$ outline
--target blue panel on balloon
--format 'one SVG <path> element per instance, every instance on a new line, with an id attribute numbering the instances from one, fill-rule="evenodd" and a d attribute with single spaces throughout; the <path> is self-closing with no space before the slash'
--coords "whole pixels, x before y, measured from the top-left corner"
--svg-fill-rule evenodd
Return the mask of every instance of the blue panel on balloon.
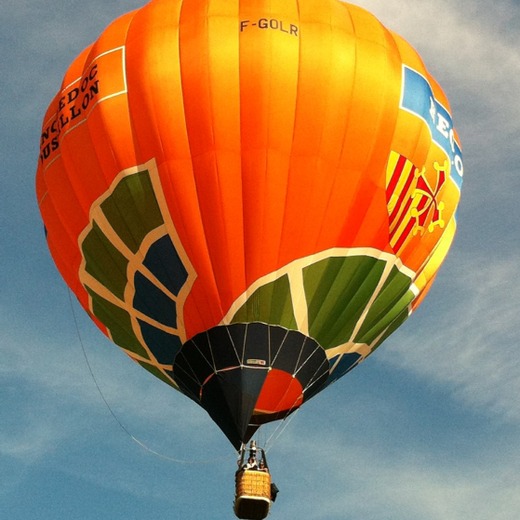
<path id="1" fill-rule="evenodd" d="M 160 364 L 172 365 L 175 357 L 177 353 L 180 349 L 182 344 L 178 336 L 163 331 L 145 322 L 138 320 L 144 340 L 152 353 Z"/>
<path id="2" fill-rule="evenodd" d="M 338 364 L 335 368 L 326 384 L 331 384 L 340 378 L 355 367 L 362 360 L 362 356 L 356 353 L 343 354 Z M 338 355 L 330 360 L 331 367 L 334 365 L 338 358 Z"/>
<path id="3" fill-rule="evenodd" d="M 144 260 L 143 265 L 152 272 L 157 279 L 174 295 L 178 295 L 187 278 L 187 272 L 169 236 L 165 235 L 154 243 L 149 249 Z"/>
<path id="4" fill-rule="evenodd" d="M 177 319 L 176 302 L 163 292 L 149 280 L 137 271 L 134 279 L 135 293 L 133 304 L 134 308 L 156 321 L 164 325 L 175 328 L 177 325 Z"/>

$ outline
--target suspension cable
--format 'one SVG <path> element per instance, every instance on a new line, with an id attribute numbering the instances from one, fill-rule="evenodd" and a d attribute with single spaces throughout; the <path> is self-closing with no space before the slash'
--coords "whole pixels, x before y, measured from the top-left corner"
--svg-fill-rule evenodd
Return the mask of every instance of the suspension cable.
<path id="1" fill-rule="evenodd" d="M 165 455 L 154 450 L 142 441 L 135 437 L 122 422 L 116 414 L 106 398 L 95 375 L 86 350 L 80 330 L 70 289 L 68 289 L 68 296 L 75 329 L 85 362 L 91 377 L 100 396 L 110 414 L 125 434 L 137 445 L 147 452 L 164 460 L 178 464 L 189 465 L 207 465 L 219 463 L 230 458 L 228 457 L 222 457 L 218 459 L 208 460 L 188 460 L 180 459 Z"/>
<path id="2" fill-rule="evenodd" d="M 272 446 L 276 443 L 289 425 L 293 420 L 296 415 L 300 410 L 301 406 L 291 413 L 291 409 L 295 407 L 301 397 L 299 395 L 295 400 L 293 404 L 288 410 L 288 411 L 281 421 L 277 425 L 277 426 L 273 432 L 269 437 L 266 442 L 266 453 L 270 450 Z M 314 378 L 320 370 L 321 366 L 316 369 L 316 370 L 306 386 L 303 390 L 302 394 L 315 383 Z M 271 446 L 268 447 L 268 445 L 274 437 Z M 287 388 L 286 392 L 289 390 Z"/>

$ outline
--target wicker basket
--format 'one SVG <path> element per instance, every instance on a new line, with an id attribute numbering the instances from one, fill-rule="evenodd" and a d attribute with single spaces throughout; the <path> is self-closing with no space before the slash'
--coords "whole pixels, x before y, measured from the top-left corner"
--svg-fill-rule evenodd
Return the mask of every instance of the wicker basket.
<path id="1" fill-rule="evenodd" d="M 271 501 L 271 478 L 269 473 L 256 470 L 244 470 L 237 473 L 236 478 L 236 484 L 235 513 L 238 518 L 252 520 L 261 520 L 267 517 L 269 513 Z"/>

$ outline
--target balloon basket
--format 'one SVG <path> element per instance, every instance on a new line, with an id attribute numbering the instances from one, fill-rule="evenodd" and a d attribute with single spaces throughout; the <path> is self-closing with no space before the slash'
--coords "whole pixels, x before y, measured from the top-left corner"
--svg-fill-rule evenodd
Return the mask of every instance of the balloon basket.
<path id="1" fill-rule="evenodd" d="M 239 519 L 256 520 L 261 520 L 267 517 L 270 511 L 271 499 L 271 475 L 267 472 L 256 470 L 241 470 L 236 475 L 236 493 L 234 507 L 235 514 Z"/>

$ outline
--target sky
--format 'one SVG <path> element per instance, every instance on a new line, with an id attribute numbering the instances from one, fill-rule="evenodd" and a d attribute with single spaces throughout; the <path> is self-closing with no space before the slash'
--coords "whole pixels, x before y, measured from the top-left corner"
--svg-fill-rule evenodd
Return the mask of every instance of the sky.
<path id="1" fill-rule="evenodd" d="M 520 100 L 520 2 L 516 0 L 356 0 L 415 47 L 448 96 L 464 150 L 465 174 L 457 238 L 434 286 L 420 309 L 373 355 L 351 373 L 306 404 L 282 430 L 268 429 L 258 441 L 268 443 L 269 463 L 280 493 L 269 518 L 319 520 L 516 520 L 520 514 L 520 274 L 518 260 L 520 245 Z M 3 0 L 1 25 L 0 152 L 4 166 L 0 178 L 0 517 L 11 520 L 232 519 L 233 481 L 236 453 L 203 410 L 135 365 L 95 328 L 70 296 L 49 255 L 33 190 L 42 118 L 71 60 L 98 35 L 113 18 L 145 3 L 141 0 L 37 0 Z"/>

